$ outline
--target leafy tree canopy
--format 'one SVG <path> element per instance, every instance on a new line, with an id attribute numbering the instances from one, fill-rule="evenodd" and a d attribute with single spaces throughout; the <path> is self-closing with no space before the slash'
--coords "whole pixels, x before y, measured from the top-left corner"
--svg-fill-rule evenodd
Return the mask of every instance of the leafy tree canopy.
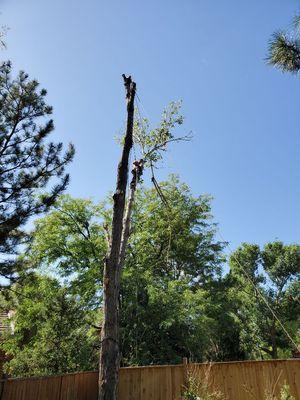
<path id="1" fill-rule="evenodd" d="M 203 358 L 205 345 L 209 342 L 212 321 L 208 321 L 203 312 L 208 297 L 206 293 L 213 281 L 221 279 L 221 265 L 224 260 L 222 253 L 223 244 L 214 239 L 216 225 L 211 221 L 209 196 L 194 197 L 187 185 L 181 183 L 174 176 L 160 185 L 168 205 L 162 202 L 155 189 L 143 189 L 138 192 L 133 212 L 132 230 L 122 279 L 121 292 L 123 359 L 125 363 L 145 363 L 162 362 L 168 360 L 177 361 L 186 354 L 191 354 L 197 349 L 197 358 Z M 38 268 L 52 267 L 63 278 L 68 280 L 69 287 L 72 293 L 78 295 L 87 308 L 98 309 L 101 305 L 101 286 L 102 274 L 100 269 L 107 250 L 105 226 L 111 219 L 109 204 L 105 203 L 96 206 L 89 200 L 73 199 L 68 196 L 62 196 L 57 202 L 53 211 L 37 221 L 26 262 Z M 150 350 L 150 338 L 155 330 L 157 337 L 156 353 Z M 172 333 L 173 338 L 167 352 L 162 353 L 158 349 L 164 347 L 167 336 Z M 203 338 L 203 345 L 199 345 L 198 331 Z M 187 299 L 186 304 L 182 302 L 180 293 Z M 185 329 L 189 329 L 191 336 L 184 334 Z M 198 327 L 191 325 L 193 319 Z M 157 308 L 161 308 L 161 313 L 157 313 Z M 137 336 L 140 329 L 144 332 Z M 180 349 L 176 343 L 181 342 Z"/>
<path id="2" fill-rule="evenodd" d="M 11 359 L 5 366 L 6 372 L 15 376 L 23 376 L 46 375 L 70 372 L 95 368 L 97 359 L 94 345 L 96 341 L 95 332 L 90 326 L 95 316 L 84 307 L 76 296 L 69 294 L 67 288 L 62 285 L 55 279 L 31 274 L 29 278 L 20 279 L 17 284 L 13 285 L 10 298 L 2 299 L 1 303 L 2 307 L 9 307 L 16 311 L 10 322 L 14 325 L 13 335 L 9 331 L 1 344 L 2 348 Z"/>
<path id="3" fill-rule="evenodd" d="M 273 358 L 277 358 L 279 353 L 283 356 L 289 354 L 295 347 L 280 324 L 280 320 L 294 341 L 299 340 L 300 305 L 299 290 L 300 264 L 300 246 L 296 244 L 286 245 L 279 241 L 266 244 L 261 250 L 259 246 L 244 243 L 230 258 L 230 276 L 232 289 L 236 294 L 236 317 L 245 325 L 243 335 L 248 354 L 258 357 L 264 354 Z"/>
<path id="4" fill-rule="evenodd" d="M 258 290 L 264 295 L 295 340 L 299 340 L 299 257 L 299 245 L 288 245 L 278 242 L 267 244 L 262 250 L 258 245 L 244 244 L 230 257 L 230 273 L 222 276 L 223 252 L 224 244 L 215 239 L 216 225 L 211 221 L 210 196 L 193 196 L 188 186 L 180 182 L 177 177 L 171 176 L 169 180 L 160 184 L 166 203 L 162 201 L 156 190 L 143 188 L 138 192 L 133 212 L 132 230 L 122 278 L 120 302 L 121 310 L 121 345 L 123 365 L 171 363 L 180 362 L 182 357 L 187 356 L 195 360 L 232 360 L 290 355 L 291 345 L 281 327 L 260 299 Z M 55 357 L 62 364 L 65 371 L 92 367 L 90 359 L 95 352 L 95 343 L 99 342 L 99 329 L 101 317 L 102 295 L 101 288 L 103 259 L 107 251 L 106 225 L 111 221 L 110 203 L 105 202 L 95 205 L 91 200 L 75 199 L 69 196 L 60 196 L 50 213 L 37 221 L 27 253 L 20 261 L 38 271 L 49 274 L 55 272 L 56 276 L 65 281 L 63 286 L 54 278 L 38 278 L 34 272 L 25 274 L 23 288 L 31 300 L 18 296 L 16 326 L 20 327 L 21 335 L 9 339 L 7 348 L 14 357 L 8 367 L 16 374 L 26 374 L 34 363 L 30 357 L 40 360 L 35 369 L 36 373 L 56 372 L 58 367 L 52 365 Z M 49 340 L 51 328 L 55 332 L 62 297 L 68 302 L 63 310 L 71 317 L 75 313 L 74 321 L 62 320 L 62 342 L 69 357 L 62 362 L 58 353 L 49 358 L 48 348 L 38 332 L 45 332 L 45 341 Z M 83 353 L 76 358 L 72 353 L 77 339 L 71 340 L 73 330 L 80 336 L 84 331 Z M 25 342 L 27 321 L 34 327 L 30 342 Z M 48 309 L 46 318 L 43 310 Z"/>

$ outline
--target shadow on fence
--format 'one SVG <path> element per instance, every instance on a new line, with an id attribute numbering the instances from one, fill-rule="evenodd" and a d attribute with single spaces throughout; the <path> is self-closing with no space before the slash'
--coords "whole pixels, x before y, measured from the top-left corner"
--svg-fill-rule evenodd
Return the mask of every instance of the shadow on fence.
<path id="1" fill-rule="evenodd" d="M 267 388 L 271 385 L 276 386 L 275 394 L 278 394 L 281 386 L 286 383 L 290 386 L 291 392 L 296 400 L 300 400 L 300 360 L 293 360 L 255 361 L 214 363 L 209 365 L 192 363 L 172 366 L 154 366 L 121 368 L 120 372 L 119 393 L 119 400 L 181 400 L 183 389 L 191 375 L 201 381 L 209 367 L 210 371 L 209 382 L 211 389 L 220 391 L 230 400 L 263 400 Z M 82 372 L 64 375 L 36 378 L 23 378 L 9 379 L 0 381 L 0 400 L 97 400 L 97 386 L 98 372 Z"/>

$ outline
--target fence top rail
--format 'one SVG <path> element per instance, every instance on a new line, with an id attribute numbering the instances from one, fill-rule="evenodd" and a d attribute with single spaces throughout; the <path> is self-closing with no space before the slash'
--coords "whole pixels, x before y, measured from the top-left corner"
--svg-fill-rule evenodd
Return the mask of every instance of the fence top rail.
<path id="1" fill-rule="evenodd" d="M 287 359 L 278 359 L 258 360 L 251 360 L 233 361 L 229 361 L 213 362 L 207 361 L 209 362 L 196 363 L 198 362 L 191 362 L 188 364 L 197 365 L 211 365 L 238 364 L 245 364 L 264 363 L 274 363 L 293 362 L 300 362 L 300 358 L 291 358 Z"/>
<path id="2" fill-rule="evenodd" d="M 0 383 L 5 381 L 26 380 L 36 380 L 52 378 L 56 378 L 75 375 L 86 374 L 94 373 L 98 373 L 97 369 L 91 371 L 81 371 L 68 373 L 60 374 L 49 375 L 37 376 L 17 377 L 13 378 L 14 377 L 4 378 L 0 379 Z M 137 366 L 121 367 L 121 370 L 139 369 L 156 368 L 167 368 L 178 367 L 182 367 L 182 364 L 168 364 L 166 365 L 157 365 Z"/>
<path id="3" fill-rule="evenodd" d="M 210 365 L 220 365 L 245 364 L 270 363 L 300 362 L 300 358 L 292 358 L 288 359 L 252 360 L 238 361 L 214 362 L 208 362 L 198 363 L 192 362 L 188 365 L 197 365 L 201 366 Z M 69 376 L 89 374 L 95 374 L 99 372 L 94 370 L 92 371 L 81 371 L 62 374 L 43 376 L 22 377 L 12 378 L 8 378 L 0 379 L 0 383 L 11 381 L 33 380 L 37 380 L 57 378 L 61 378 Z M 121 367 L 121 370 L 151 369 L 160 368 L 166 368 L 183 367 L 183 364 L 169 364 L 165 365 L 157 365 L 137 366 Z"/>
<path id="4" fill-rule="evenodd" d="M 188 362 L 189 365 L 201 365 L 206 366 L 204 365 L 235 364 L 239 364 L 266 363 L 276 363 L 300 361 L 300 358 L 291 358 L 289 359 L 280 359 L 258 360 L 252 360 L 232 361 L 228 361 L 216 362 L 210 361 L 198 363 L 199 362 Z M 175 364 L 157 365 L 135 366 L 121 367 L 122 370 L 137 369 L 158 368 L 180 367 L 184 366 L 183 365 L 182 363 L 180 364 Z"/>
<path id="5" fill-rule="evenodd" d="M 12 378 L 14 377 L 4 378 L 0 379 L 0 383 L 6 382 L 9 381 L 13 381 L 32 380 L 39 380 L 46 379 L 57 378 L 75 375 L 81 375 L 93 373 L 98 373 L 98 371 L 93 371 L 95 370 L 91 371 L 81 371 L 68 373 L 53 375 L 34 376 L 22 377 L 18 377 Z"/>
<path id="6" fill-rule="evenodd" d="M 169 368 L 178 367 L 182 367 L 183 364 L 181 363 L 179 364 L 175 364 L 157 365 L 153 365 L 139 366 L 135 366 L 121 367 L 121 370 L 140 369 L 155 368 Z"/>

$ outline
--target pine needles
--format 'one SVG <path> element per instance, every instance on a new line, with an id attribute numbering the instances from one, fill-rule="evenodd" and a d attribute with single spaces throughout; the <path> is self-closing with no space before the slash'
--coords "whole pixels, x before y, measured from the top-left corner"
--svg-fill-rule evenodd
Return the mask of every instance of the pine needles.
<path id="1" fill-rule="evenodd" d="M 300 37 L 298 32 L 300 25 L 300 16 L 297 16 L 293 22 L 293 27 L 292 31 L 288 32 L 279 31 L 274 33 L 271 39 L 269 44 L 269 48 L 267 60 L 269 64 L 274 66 L 280 69 L 284 72 L 298 73 L 300 70 Z"/>

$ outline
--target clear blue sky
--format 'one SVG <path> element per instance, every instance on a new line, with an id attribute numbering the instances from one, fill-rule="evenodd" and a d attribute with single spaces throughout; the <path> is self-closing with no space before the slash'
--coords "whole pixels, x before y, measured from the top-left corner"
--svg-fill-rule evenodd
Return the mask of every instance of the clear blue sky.
<path id="1" fill-rule="evenodd" d="M 16 69 L 24 69 L 47 89 L 49 103 L 53 105 L 56 130 L 54 138 L 76 144 L 77 154 L 71 169 L 71 182 L 68 192 L 75 196 L 102 198 L 115 187 L 115 173 L 120 151 L 113 138 L 124 126 L 124 95 L 121 73 L 132 74 L 138 85 L 138 91 L 146 114 L 153 122 L 157 121 L 163 107 L 172 100 L 182 99 L 186 119 L 183 132 L 194 131 L 193 143 L 174 146 L 157 178 L 163 178 L 170 172 L 178 173 L 183 181 L 188 183 L 195 194 L 209 193 L 214 196 L 213 213 L 223 235 L 235 247 L 242 241 L 264 243 L 278 238 L 286 242 L 300 242 L 300 126 L 299 119 L 300 77 L 285 75 L 267 66 L 265 62 L 268 41 L 273 31 L 286 26 L 300 9 L 300 2 L 295 0 L 180 0 L 154 0 L 148 1 L 128 0 L 51 0 L 0 0 L 1 23 L 10 27 L 7 39 L 8 49 L 0 55 L 12 60 Z"/>

